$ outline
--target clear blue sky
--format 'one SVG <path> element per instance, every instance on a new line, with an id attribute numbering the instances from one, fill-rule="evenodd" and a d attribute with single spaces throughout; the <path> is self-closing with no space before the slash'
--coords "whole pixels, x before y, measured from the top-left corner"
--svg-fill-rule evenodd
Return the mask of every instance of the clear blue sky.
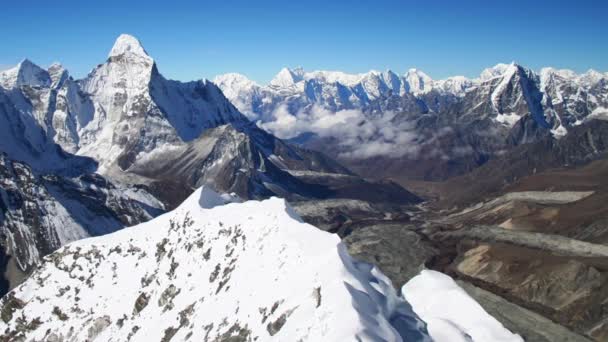
<path id="1" fill-rule="evenodd" d="M 104 61 L 116 37 L 121 33 L 130 33 L 139 38 L 149 53 L 156 59 L 159 69 L 166 77 L 182 80 L 209 78 L 228 72 L 240 72 L 261 83 L 267 82 L 284 66 L 303 66 L 306 70 L 321 69 L 363 72 L 371 69 L 384 70 L 389 68 L 401 74 L 411 67 L 422 69 L 435 79 L 453 75 L 477 76 L 482 69 L 500 62 L 515 61 L 535 69 L 549 65 L 581 72 L 591 68 L 608 72 L 608 0 L 547 1 L 543 0 L 513 1 L 409 1 L 405 0 L 347 1 L 320 0 L 297 1 L 240 1 L 227 0 L 205 1 L 105 1 L 11 1 L 0 4 L 0 68 L 5 68 L 26 57 L 43 66 L 55 61 L 61 62 L 77 77 L 82 77 L 96 65 Z"/>

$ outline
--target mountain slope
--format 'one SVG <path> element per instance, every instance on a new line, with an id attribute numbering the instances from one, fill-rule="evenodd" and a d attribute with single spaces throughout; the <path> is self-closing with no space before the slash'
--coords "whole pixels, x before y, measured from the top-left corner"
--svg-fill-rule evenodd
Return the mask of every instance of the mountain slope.
<path id="1" fill-rule="evenodd" d="M 51 166 L 58 165 L 75 173 L 95 171 L 116 182 L 149 186 L 169 207 L 178 204 L 195 188 L 207 184 L 222 192 L 235 192 L 243 198 L 263 198 L 275 195 L 299 199 L 331 197 L 338 193 L 334 185 L 321 184 L 311 176 L 303 180 L 296 172 L 351 175 L 350 171 L 320 153 L 290 145 L 257 127 L 238 111 L 214 84 L 205 80 L 184 83 L 165 79 L 159 72 L 154 61 L 135 37 L 124 34 L 118 37 L 105 62 L 95 67 L 85 79 L 74 81 L 60 65 L 54 65 L 45 70 L 28 61 L 2 74 L 7 86 L 6 130 L 24 127 L 25 133 L 8 131 L 0 143 L 0 149 L 7 150 L 11 158 L 27 162 L 41 171 L 56 172 Z M 395 184 L 385 184 L 390 193 L 402 193 L 401 201 L 416 201 L 415 197 Z M 367 193 L 364 189 L 350 192 L 358 198 Z M 354 184 L 372 184 L 359 178 Z M 82 162 L 84 166 L 76 167 L 76 161 Z M 384 201 L 392 200 L 385 196 Z"/>
<path id="2" fill-rule="evenodd" d="M 284 201 L 275 198 L 261 202 L 251 201 L 241 204 L 223 204 L 235 200 L 202 187 L 174 211 L 143 224 L 106 236 L 72 243 L 46 258 L 44 265 L 27 281 L 3 299 L 1 329 L 6 339 L 96 339 L 117 341 L 172 340 L 297 340 L 326 341 L 351 340 L 430 341 L 423 322 L 413 313 L 410 306 L 397 296 L 388 279 L 369 265 L 356 262 L 350 258 L 338 237 L 304 224 Z"/>
<path id="3" fill-rule="evenodd" d="M 100 162 L 102 173 L 117 167 L 121 170 L 126 170 L 140 159 L 158 148 L 168 148 L 196 138 L 206 129 L 229 123 L 243 124 L 248 121 L 228 102 L 214 85 L 206 81 L 184 83 L 166 80 L 158 71 L 154 60 L 149 56 L 136 38 L 123 34 L 116 41 L 106 62 L 98 66 L 84 79 L 79 84 L 86 96 L 93 104 L 94 110 L 88 122 L 79 130 L 80 142 L 77 153 L 93 157 Z"/>
<path id="4" fill-rule="evenodd" d="M 4 294 L 11 288 L 21 282 L 22 278 L 30 274 L 40 264 L 43 257 L 65 244 L 83 238 L 110 233 L 129 225 L 136 224 L 150 219 L 163 211 L 163 205 L 143 189 L 116 186 L 97 174 L 87 174 L 72 178 L 54 175 L 40 176 L 35 173 L 26 164 L 12 160 L 5 154 L 0 153 L 0 253 L 1 257 L 0 270 L 3 276 L 0 285 L 0 294 Z"/>
<path id="5" fill-rule="evenodd" d="M 446 206 L 469 204 L 478 201 L 485 196 L 498 193 L 506 187 L 527 176 L 554 168 L 567 167 L 578 167 L 595 160 L 605 158 L 608 147 L 608 122 L 604 120 L 591 120 L 581 125 L 574 127 L 568 135 L 560 139 L 547 137 L 534 143 L 526 144 L 516 147 L 511 151 L 489 162 L 483 166 L 466 175 L 452 179 L 446 185 L 450 190 L 442 200 Z"/>
<path id="6" fill-rule="evenodd" d="M 68 129 L 62 131 L 61 127 L 70 128 L 71 122 L 64 116 L 67 121 L 62 121 L 59 114 L 52 116 L 62 110 L 55 110 L 62 107 L 62 103 L 58 94 L 58 90 L 50 87 L 50 77 L 47 72 L 28 62 L 23 62 L 16 67 L 20 69 L 28 67 L 37 68 L 41 74 L 46 75 L 49 81 L 44 87 L 38 86 L 35 80 L 24 79 L 8 84 L 17 86 L 5 89 L 0 86 L 0 151 L 7 153 L 10 158 L 28 163 L 35 170 L 73 174 L 94 170 L 97 164 L 90 158 L 75 156 L 65 153 L 55 141 L 68 143 L 72 140 Z M 60 92 L 68 92 L 69 85 L 65 90 Z"/>

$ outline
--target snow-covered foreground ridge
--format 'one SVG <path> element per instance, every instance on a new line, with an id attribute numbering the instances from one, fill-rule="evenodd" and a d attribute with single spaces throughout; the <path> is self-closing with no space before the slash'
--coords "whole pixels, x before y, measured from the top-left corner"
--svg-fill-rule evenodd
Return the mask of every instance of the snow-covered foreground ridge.
<path id="1" fill-rule="evenodd" d="M 491 316 L 452 279 L 448 276 L 439 272 L 427 270 L 423 270 L 420 274 L 413 278 L 403 286 L 402 291 L 404 298 L 411 304 L 415 311 L 428 325 L 428 331 L 435 342 L 467 342 L 471 341 L 514 342 L 524 342 L 521 337 L 510 332 L 499 322 Z"/>
<path id="2" fill-rule="evenodd" d="M 425 325 L 392 287 L 390 281 L 374 267 L 352 260 L 337 236 L 322 231 L 302 222 L 285 201 L 275 198 L 259 202 L 232 203 L 229 196 L 219 195 L 208 188 L 200 188 L 176 209 L 151 221 L 105 236 L 77 241 L 46 257 L 43 265 L 24 283 L 2 300 L 0 330 L 6 340 L 45 341 L 243 341 L 355 341 L 430 341 Z"/>

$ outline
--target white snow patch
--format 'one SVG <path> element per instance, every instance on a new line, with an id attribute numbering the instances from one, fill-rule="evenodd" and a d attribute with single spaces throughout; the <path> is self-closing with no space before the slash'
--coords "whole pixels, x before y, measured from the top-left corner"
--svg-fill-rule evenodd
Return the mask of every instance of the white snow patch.
<path id="1" fill-rule="evenodd" d="M 404 297 L 409 302 L 416 313 L 426 322 L 429 333 L 435 342 L 457 342 L 462 341 L 485 342 L 489 341 L 498 342 L 524 342 L 521 337 L 510 332 L 491 316 L 473 299 L 448 276 L 439 272 L 427 270 L 423 270 L 420 274 L 413 278 L 403 286 L 402 291 Z"/>

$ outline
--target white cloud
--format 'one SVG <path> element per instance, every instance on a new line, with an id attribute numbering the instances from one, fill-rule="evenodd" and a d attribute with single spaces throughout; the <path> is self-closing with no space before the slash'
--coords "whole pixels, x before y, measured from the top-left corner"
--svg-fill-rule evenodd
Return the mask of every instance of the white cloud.
<path id="1" fill-rule="evenodd" d="M 395 113 L 387 112 L 379 116 L 367 117 L 359 110 L 343 110 L 334 112 L 319 106 L 311 106 L 294 114 L 289 112 L 286 105 L 280 105 L 270 116 L 266 122 L 258 122 L 259 126 L 281 138 L 286 139 L 292 138 L 307 132 L 313 132 L 322 137 L 331 137 L 337 139 L 341 151 L 340 156 L 346 158 L 366 158 L 376 156 L 400 157 L 405 155 L 414 156 L 419 152 L 420 146 L 417 135 L 412 124 L 407 122 L 396 123 L 394 119 Z"/>

